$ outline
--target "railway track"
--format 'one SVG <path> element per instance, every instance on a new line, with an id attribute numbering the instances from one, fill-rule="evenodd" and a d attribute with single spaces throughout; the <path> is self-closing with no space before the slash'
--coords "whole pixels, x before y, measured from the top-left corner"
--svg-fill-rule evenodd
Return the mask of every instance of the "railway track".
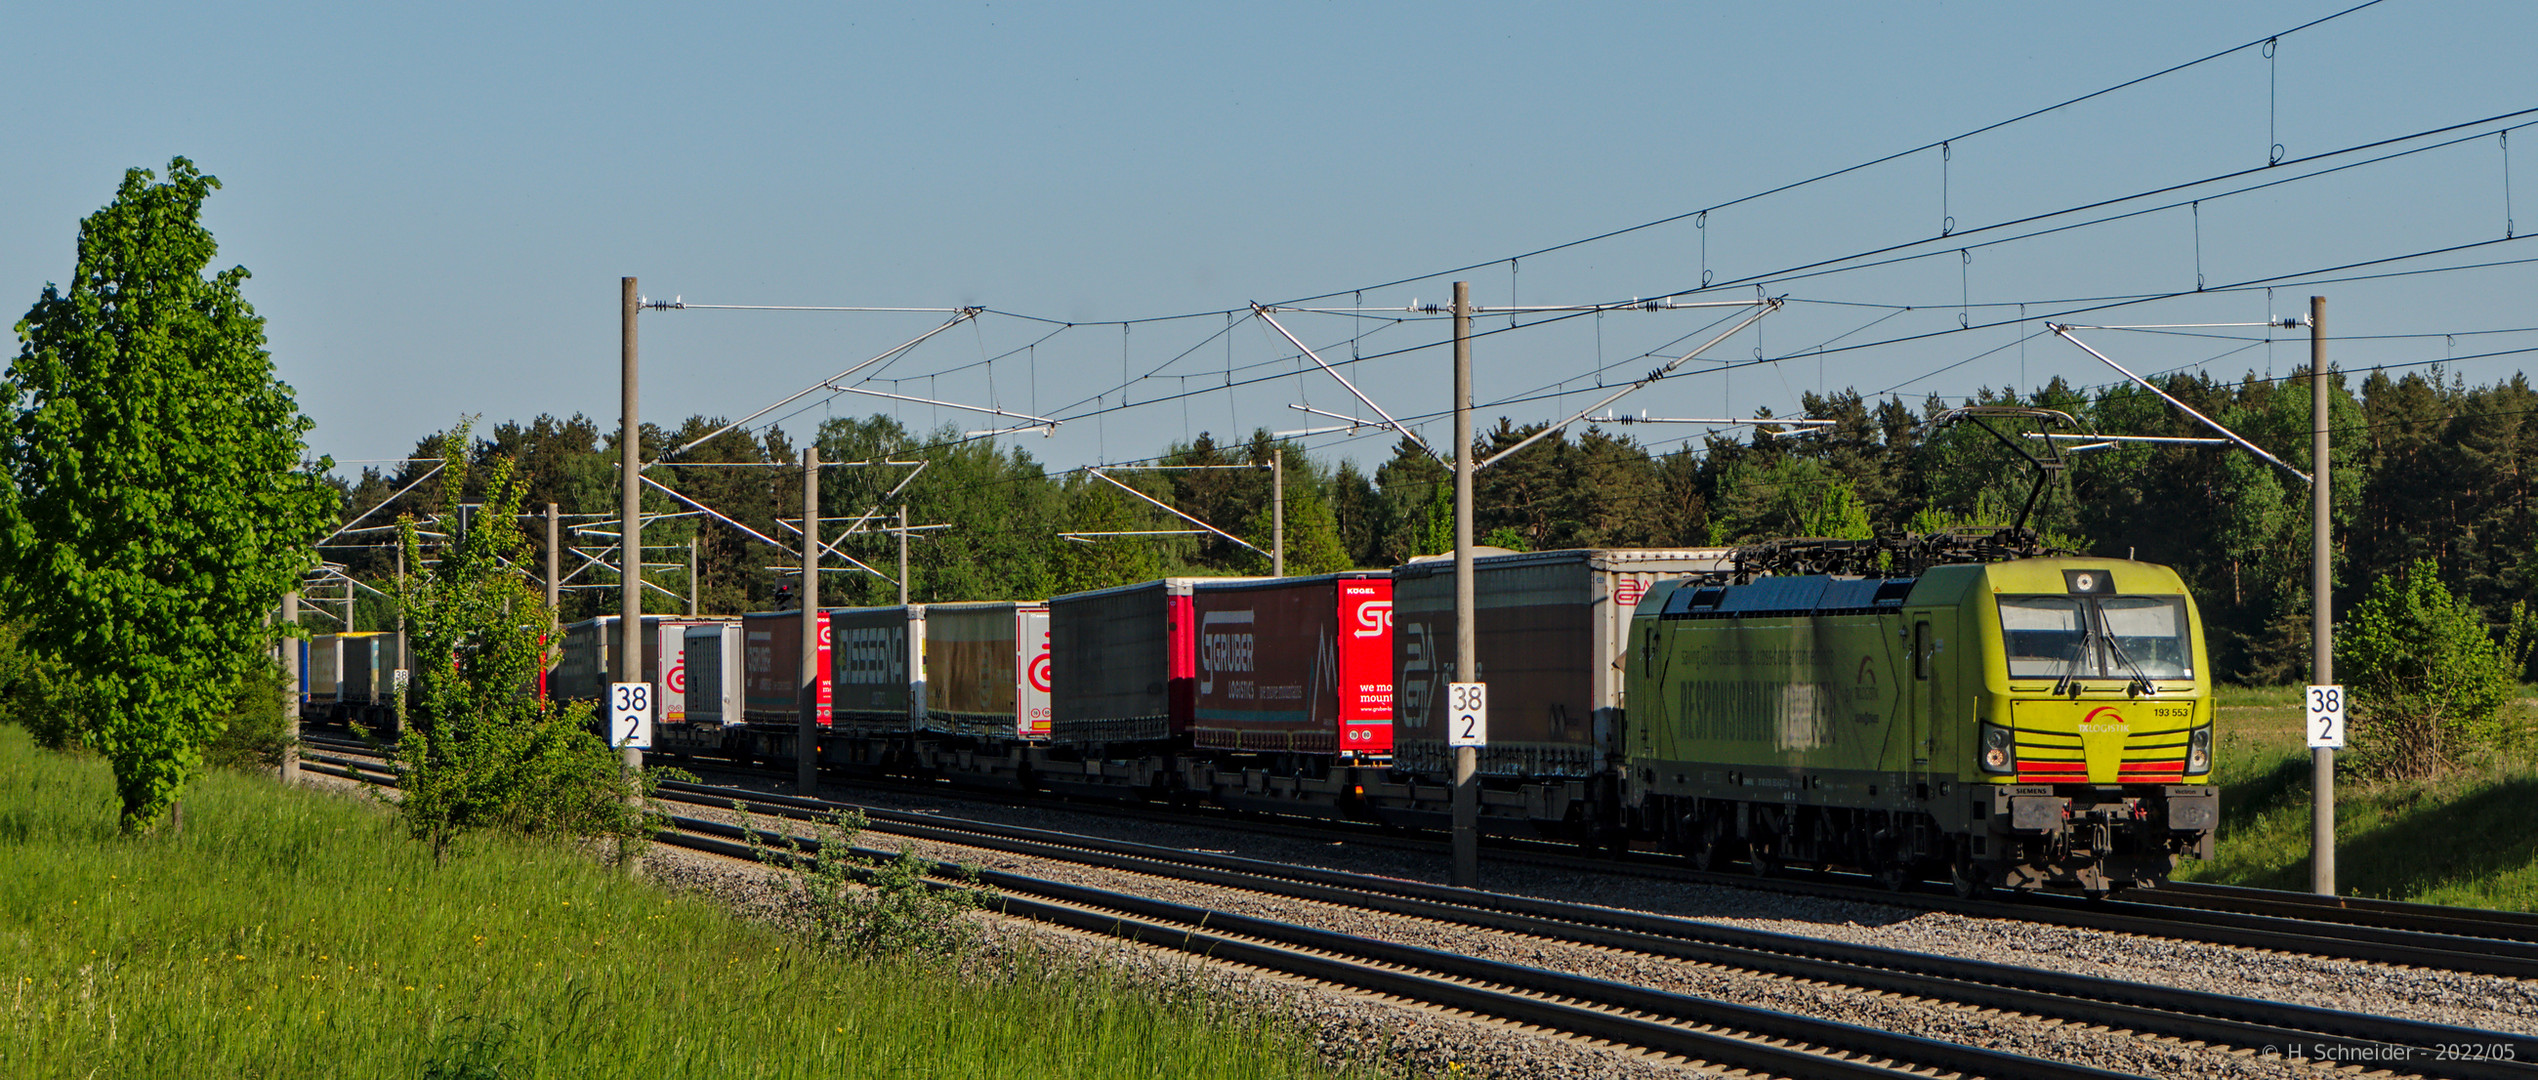
<path id="1" fill-rule="evenodd" d="M 1672 882 L 1760 889 L 1794 895 L 1907 906 L 1983 919 L 2016 919 L 2066 927 L 2301 955 L 2538 980 L 2538 915 L 2178 882 L 2096 901 L 2058 894 L 2022 894 L 2014 899 L 1961 900 L 1928 883 L 1897 893 L 1853 875 L 1796 870 L 1765 879 L 1746 874 L 1697 871 L 1668 856 L 1637 852 L 1620 857 L 1576 855 L 1569 845 L 1527 839 L 1484 837 L 1494 860 L 1542 869 L 1585 874 L 1623 874 Z M 1324 841 L 1334 837 L 1445 856 L 1450 850 L 1444 841 L 1360 822 L 1287 820 L 1201 808 L 1154 809 L 1003 790 L 978 790 L 931 782 L 846 778 L 844 782 L 881 791 L 1005 804 L 1023 803 L 1123 818 Z M 692 767 L 761 781 L 772 775 L 765 770 L 696 761 Z M 311 738 L 311 742 L 370 752 L 364 744 Z"/>
<path id="2" fill-rule="evenodd" d="M 1696 921 L 1139 845 L 1039 830 L 864 808 L 876 827 L 904 836 L 1279 896 L 1790 979 L 2234 1048 L 2241 1054 L 2290 1045 L 2312 1059 L 2371 1063 L 2430 1076 L 2537 1077 L 2538 1040 L 2446 1026 L 1716 926 Z M 1920 1038 L 1789 1016 L 1529 967 L 1332 934 L 1328 931 L 1017 874 L 991 872 L 986 881 L 1006 892 L 1009 913 L 1563 1031 L 1622 1042 L 1722 1065 L 1789 1075 L 1896 1075 L 1895 1068 L 1987 1075 L 2086 1076 L 2119 1075 Z M 756 813 L 812 818 L 847 805 L 729 788 L 666 784 L 662 798 L 722 808 L 740 800 Z M 746 858 L 737 826 L 684 817 L 665 842 Z M 2460 1047 L 2480 1047 L 2478 1058 L 2456 1056 Z M 362 763 L 339 759 L 330 763 L 357 772 Z M 1718 1044 L 1721 1028 L 1740 1032 Z"/>

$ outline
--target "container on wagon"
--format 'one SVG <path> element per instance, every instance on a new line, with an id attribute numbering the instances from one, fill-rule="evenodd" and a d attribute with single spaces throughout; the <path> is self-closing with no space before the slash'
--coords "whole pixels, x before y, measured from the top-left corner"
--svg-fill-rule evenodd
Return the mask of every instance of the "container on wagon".
<path id="1" fill-rule="evenodd" d="M 1170 578 L 1054 597 L 1049 601 L 1052 669 L 1052 739 L 1061 744 L 1090 746 L 1160 741 L 1188 735 L 1195 712 L 1195 622 L 1191 612 L 1195 584 L 1248 579 Z"/>
<path id="2" fill-rule="evenodd" d="M 1392 583 L 1389 572 L 1371 571 L 1300 577 L 1198 582 L 1192 591 L 1196 629 L 1196 671 L 1192 743 L 1199 748 L 1315 754 L 1388 754 L 1393 748 Z"/>
<path id="3" fill-rule="evenodd" d="M 740 724 L 742 717 L 742 691 L 745 674 L 740 623 L 731 620 L 687 626 L 683 629 L 684 651 L 684 712 L 687 723 L 711 728 Z"/>
<path id="4" fill-rule="evenodd" d="M 743 688 L 743 723 L 791 732 L 799 720 L 801 687 L 801 611 L 746 613 L 740 622 L 745 673 Z M 831 725 L 831 635 L 827 610 L 815 613 L 818 629 L 816 663 L 816 724 L 823 729 Z"/>
<path id="5" fill-rule="evenodd" d="M 393 688 L 389 684 L 394 663 L 395 635 L 382 632 L 355 632 L 337 635 L 339 650 L 336 674 L 336 700 L 339 704 L 356 707 L 385 705 L 393 700 Z"/>
<path id="6" fill-rule="evenodd" d="M 916 728 L 928 705 L 924 658 L 928 612 L 927 605 L 828 608 L 830 712 L 834 729 L 860 735 L 906 734 Z"/>
<path id="7" fill-rule="evenodd" d="M 1048 738 L 1051 719 L 1050 615 L 1046 603 L 981 602 L 926 604 L 924 663 L 928 704 L 919 728 L 928 733 L 996 740 Z"/>
<path id="8" fill-rule="evenodd" d="M 729 621 L 666 616 L 643 616 L 643 654 L 639 671 L 629 671 L 618 662 L 622 651 L 621 616 L 602 616 L 570 624 L 565 629 L 563 652 L 548 682 L 550 695 L 561 700 L 604 700 L 609 683 L 634 680 L 652 685 L 655 724 L 686 723 L 686 631 L 692 627 Z"/>
<path id="9" fill-rule="evenodd" d="M 1624 656 L 1630 618 L 1641 597 L 1656 581 L 1730 569 L 1728 549 L 1571 549 L 1474 558 L 1477 664 L 1470 675 L 1455 674 L 1454 562 L 1449 556 L 1416 560 L 1394 570 L 1395 768 L 1429 777 L 1450 776 L 1452 755 L 1444 740 L 1444 690 L 1449 681 L 1479 681 L 1488 685 L 1488 740 L 1477 756 L 1482 774 L 1585 777 L 1601 770 L 1614 745 L 1616 721 L 1624 703 Z"/>
<path id="10" fill-rule="evenodd" d="M 311 712 L 326 714 L 338 703 L 342 653 L 341 634 L 314 634 L 303 657 L 303 675 L 307 706 Z"/>

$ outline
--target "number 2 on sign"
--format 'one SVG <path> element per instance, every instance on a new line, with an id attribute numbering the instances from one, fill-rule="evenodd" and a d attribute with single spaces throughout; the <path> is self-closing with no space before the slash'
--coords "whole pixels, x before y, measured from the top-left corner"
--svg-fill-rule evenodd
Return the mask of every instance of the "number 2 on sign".
<path id="1" fill-rule="evenodd" d="M 2306 692 L 2307 745 L 2313 748 L 2341 748 L 2345 746 L 2345 715 L 2346 697 L 2343 686 L 2335 685 L 2310 685 Z"/>
<path id="2" fill-rule="evenodd" d="M 1458 683 L 1448 683 L 1448 743 L 1452 746 L 1482 746 L 1487 744 L 1487 696 L 1485 683 Z"/>
<path id="3" fill-rule="evenodd" d="M 621 682 L 610 684 L 610 731 L 613 743 L 622 748 L 647 749 L 651 747 L 652 705 L 651 684 Z"/>

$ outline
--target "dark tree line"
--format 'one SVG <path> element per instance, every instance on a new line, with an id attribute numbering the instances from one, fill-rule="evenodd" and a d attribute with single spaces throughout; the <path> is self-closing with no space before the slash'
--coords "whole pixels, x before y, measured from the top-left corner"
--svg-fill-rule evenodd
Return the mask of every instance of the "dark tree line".
<path id="1" fill-rule="evenodd" d="M 1658 451 L 1629 434 L 1591 426 L 1550 435 L 1478 475 L 1476 525 L 1483 542 L 1513 549 L 1718 546 L 1795 535 L 1857 538 L 2009 524 L 2029 497 L 2036 472 L 2000 438 L 1969 423 L 1931 423 L 1954 405 L 2009 405 L 2065 411 L 2081 433 L 2198 437 L 2211 433 L 2152 394 L 2131 386 L 2083 392 L 2058 381 L 2031 394 L 1987 390 L 1964 402 L 1869 400 L 1854 392 L 1804 396 L 1805 416 L 1835 421 L 1816 432 L 1771 424 Z M 868 567 L 824 576 L 823 599 L 841 603 L 895 602 L 896 539 L 882 531 L 904 501 L 912 524 L 950 526 L 912 539 L 910 597 L 920 601 L 1036 597 L 1174 574 L 1265 574 L 1271 532 L 1269 463 L 1281 448 L 1265 431 L 1222 443 L 1209 434 L 1163 448 L 1154 470 L 1112 470 L 1111 478 L 1247 542 L 1241 545 L 1174 517 L 1097 476 L 1049 473 L 1023 449 L 910 430 L 887 416 L 826 421 L 815 436 L 824 461 L 836 462 L 822 476 L 824 536 L 871 517 L 839 550 Z M 2538 395 L 2521 375 L 2476 388 L 2437 369 L 2336 380 L 2333 409 L 2338 610 L 2357 602 L 2368 582 L 2424 559 L 2496 626 L 2530 593 L 2538 555 L 2530 476 L 2538 466 Z M 2216 664 L 2231 678 L 2275 682 L 2302 678 L 2308 651 L 2309 487 L 2236 447 L 2125 443 L 2072 452 L 2037 504 L 2030 523 L 2065 550 L 2167 563 L 2186 576 L 2204 611 Z M 1288 572 L 1390 566 L 1451 545 L 1451 473 L 1428 450 L 1404 439 L 1372 470 L 1285 453 Z M 495 456 L 515 459 L 533 512 L 551 500 L 592 530 L 578 545 L 614 562 L 615 433 L 580 415 L 499 425 L 468 450 L 471 484 Z M 751 530 L 792 544 L 801 510 L 799 448 L 785 431 L 729 431 L 669 459 L 649 475 Z M 687 538 L 701 546 L 702 608 L 720 613 L 773 605 L 792 560 L 725 521 L 694 514 L 646 526 L 650 580 L 683 597 Z M 2283 379 L 2172 376 L 2163 388 L 2302 470 L 2310 469 L 2310 386 L 2302 371 Z M 367 472 L 343 490 L 347 516 L 369 509 L 429 466 Z M 647 459 L 713 431 L 721 421 L 694 416 L 675 429 L 644 428 Z M 1477 440 L 1484 458 L 1541 430 L 1504 419 Z M 329 551 L 368 580 L 393 573 L 382 550 Z M 568 619 L 616 610 L 614 590 L 568 592 Z M 573 584 L 612 585 L 614 573 L 567 553 Z M 446 477 L 424 481 L 404 505 L 435 505 Z M 646 509 L 672 514 L 690 509 L 654 492 Z M 418 442 L 415 458 L 438 456 L 437 434 Z M 676 611 L 678 603 L 653 592 L 646 607 Z M 2011 443 L 2026 432 L 1994 421 Z"/>

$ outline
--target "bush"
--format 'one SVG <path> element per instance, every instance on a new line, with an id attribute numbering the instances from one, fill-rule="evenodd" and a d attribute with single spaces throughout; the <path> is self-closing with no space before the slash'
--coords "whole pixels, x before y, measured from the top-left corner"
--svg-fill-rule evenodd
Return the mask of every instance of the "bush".
<path id="1" fill-rule="evenodd" d="M 2355 711 L 2350 751 L 2342 759 L 2357 773 L 2389 779 L 2423 779 L 2450 770 L 2476 751 L 2496 746 L 2511 733 L 2505 713 L 2530 644 L 2530 617 L 2522 605 L 2515 605 L 2505 642 L 2497 643 L 2471 605 L 2452 594 L 2439 579 L 2437 563 L 2419 559 L 2404 573 L 2380 578 L 2338 638 L 2338 652 Z"/>
<path id="2" fill-rule="evenodd" d="M 277 665 L 252 669 L 242 678 L 219 731 L 204 748 L 206 765 L 241 770 L 279 768 L 285 749 L 293 744 L 282 699 L 287 681 Z"/>
<path id="3" fill-rule="evenodd" d="M 959 867 L 948 887 L 927 881 L 938 865 L 906 846 L 891 860 L 861 855 L 852 849 L 868 821 L 860 811 L 834 812 L 818 822 L 818 835 L 810 845 L 782 833 L 771 842 L 754 828 L 745 804 L 735 802 L 732 807 L 741 814 L 745 839 L 760 862 L 790 863 L 801 870 L 807 937 L 815 949 L 872 958 L 955 959 L 975 950 L 982 928 L 967 915 L 995 901 L 995 892 L 978 887 L 975 868 Z"/>
<path id="4" fill-rule="evenodd" d="M 408 564 L 419 568 L 400 589 L 418 680 L 400 697 L 399 812 L 412 836 L 430 841 L 439 856 L 463 833 L 493 828 L 525 835 L 612 838 L 620 858 L 631 858 L 656 823 L 642 800 L 649 778 L 626 775 L 618 755 L 590 727 L 590 705 L 538 699 L 527 691 L 552 654 L 540 635 L 559 634 L 541 594 L 515 570 L 530 561 L 517 513 L 524 490 L 508 458 L 496 459 L 483 480 L 481 511 L 461 519 L 467 426 L 462 424 L 443 439 L 448 483 L 443 521 L 469 523 L 427 554 L 411 517 L 400 522 Z"/>
<path id="5" fill-rule="evenodd" d="M 0 713 L 0 717 L 26 728 L 40 747 L 57 751 L 85 750 L 80 734 L 82 727 L 74 710 L 78 701 L 61 676 L 60 665 L 25 644 L 22 623 L 0 623 Z"/>

